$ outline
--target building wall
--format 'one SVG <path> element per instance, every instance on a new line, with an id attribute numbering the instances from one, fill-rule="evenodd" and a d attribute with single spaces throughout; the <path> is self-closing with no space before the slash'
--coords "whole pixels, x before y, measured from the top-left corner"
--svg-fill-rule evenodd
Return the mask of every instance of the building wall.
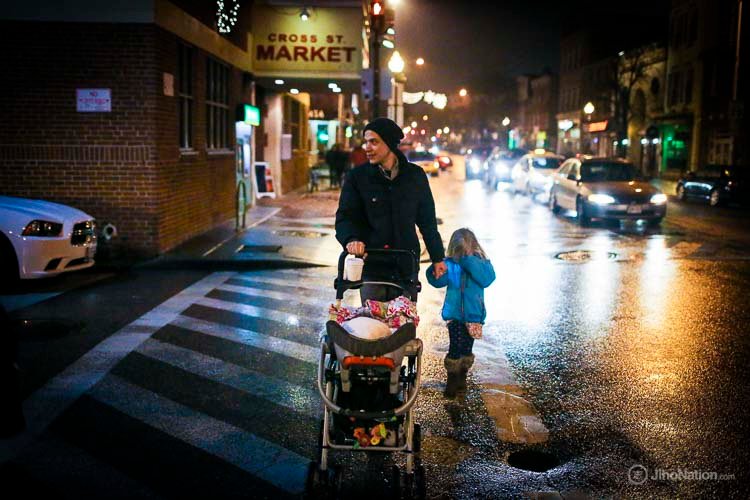
<path id="1" fill-rule="evenodd" d="M 112 221 L 120 231 L 122 241 L 142 253 L 158 246 L 157 222 L 159 207 L 154 201 L 156 192 L 156 122 L 153 116 L 156 105 L 157 66 L 154 45 L 155 27 L 144 24 L 107 24 L 3 22 L 0 27 L 4 35 L 4 46 L 0 56 L 0 67 L 4 68 L 0 86 L 0 107 L 3 117 L 0 121 L 0 190 L 3 194 L 45 199 L 73 205 L 89 213 L 102 222 Z M 112 111 L 108 113 L 80 113 L 76 111 L 76 88 L 110 88 L 112 97 Z"/>
<path id="2" fill-rule="evenodd" d="M 206 104 L 206 71 L 208 58 L 227 64 L 201 49 L 193 46 L 193 125 L 192 129 L 193 147 L 189 152 L 179 148 L 179 119 L 177 89 L 179 85 L 178 58 L 178 48 L 180 44 L 191 45 L 173 34 L 162 29 L 157 29 L 157 53 L 161 77 L 164 72 L 175 75 L 175 96 L 166 96 L 160 87 L 155 90 L 158 95 L 155 117 L 158 152 L 155 202 L 159 205 L 160 216 L 158 221 L 159 251 L 167 250 L 190 238 L 232 218 L 235 213 L 235 111 L 238 104 L 251 102 L 251 84 L 236 67 L 229 66 L 229 148 L 211 150 L 207 148 L 206 134 L 207 109 Z"/>
<path id="3" fill-rule="evenodd" d="M 0 121 L 0 193 L 43 199 L 69 204 L 86 211 L 101 223 L 112 222 L 118 229 L 118 237 L 111 246 L 138 255 L 156 255 L 233 217 L 235 208 L 234 117 L 236 103 L 251 100 L 242 71 L 229 67 L 229 148 L 210 152 L 206 148 L 205 70 L 208 53 L 194 48 L 193 93 L 194 97 L 193 150 L 179 151 L 177 51 L 179 38 L 153 24 L 52 23 L 1 22 L 6 46 L 0 56 L 0 66 L 13 69 L 5 74 L 0 85 L 0 105 L 4 119 Z M 75 95 L 77 88 L 111 88 L 112 111 L 107 113 L 77 113 Z M 174 96 L 164 95 L 164 72 L 175 76 Z"/>

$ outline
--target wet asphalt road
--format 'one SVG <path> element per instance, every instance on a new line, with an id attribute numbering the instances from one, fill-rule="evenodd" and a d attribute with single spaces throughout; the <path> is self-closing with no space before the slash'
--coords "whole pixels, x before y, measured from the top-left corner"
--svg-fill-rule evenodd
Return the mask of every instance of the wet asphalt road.
<path id="1" fill-rule="evenodd" d="M 553 216 L 543 204 L 505 191 L 489 191 L 478 181 L 464 182 L 457 171 L 431 180 L 446 242 L 454 228 L 466 225 L 475 230 L 493 262 L 499 279 L 487 290 L 488 321 L 476 356 L 504 355 L 524 397 L 535 406 L 549 433 L 549 442 L 535 446 L 500 441 L 481 395 L 483 381 L 473 374 L 467 399 L 453 402 L 442 398 L 447 334 L 439 317 L 442 294 L 426 285 L 419 301 L 420 335 L 425 343 L 424 385 L 416 413 L 424 434 L 422 455 L 429 498 L 507 498 L 556 491 L 564 497 L 742 497 L 747 481 L 748 453 L 743 443 L 748 433 L 748 293 L 750 289 L 750 249 L 740 210 L 676 204 L 659 230 L 601 225 L 579 229 L 571 218 Z M 24 370 L 24 394 L 29 397 L 69 370 L 80 376 L 63 380 L 73 400 L 34 440 L 0 467 L 3 479 L 25 491 L 76 497 L 181 497 L 197 495 L 255 497 L 297 496 L 305 464 L 314 458 L 320 403 L 313 389 L 316 336 L 325 318 L 325 304 L 333 299 L 330 268 L 288 271 L 228 272 L 138 270 L 107 278 L 14 313 L 19 318 L 55 318 L 70 327 L 62 334 L 37 333 L 22 339 L 20 360 Z M 344 495 L 388 497 L 386 473 L 392 459 L 360 455 L 336 460 L 345 468 Z M 543 474 L 508 466 L 508 454 L 525 450 L 545 451 L 559 464 Z M 558 253 L 592 251 L 588 260 L 561 260 Z M 104 339 L 118 340 L 80 362 Z M 675 476 L 682 473 L 711 475 L 693 480 Z M 129 322 L 140 318 L 135 330 L 127 330 Z M 108 366 L 95 377 L 96 366 Z"/>

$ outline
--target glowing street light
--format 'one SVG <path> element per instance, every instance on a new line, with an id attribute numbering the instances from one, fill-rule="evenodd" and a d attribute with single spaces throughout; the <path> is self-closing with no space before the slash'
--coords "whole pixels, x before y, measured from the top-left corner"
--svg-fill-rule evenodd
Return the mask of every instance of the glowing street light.
<path id="1" fill-rule="evenodd" d="M 411 125 L 412 128 L 416 128 L 418 125 L 417 121 L 412 121 L 410 125 Z"/>
<path id="2" fill-rule="evenodd" d="M 398 51 L 394 51 L 394 52 L 389 60 L 388 65 L 389 70 L 393 73 L 401 73 L 404 69 L 405 63 L 403 59 Z"/>
<path id="3" fill-rule="evenodd" d="M 447 126 L 446 126 L 442 129 L 444 134 L 445 132 L 446 134 L 450 132 L 450 128 Z"/>
<path id="4" fill-rule="evenodd" d="M 459 96 L 463 97 L 467 96 L 468 93 L 466 89 L 465 88 L 461 88 L 459 92 Z"/>
<path id="5" fill-rule="evenodd" d="M 506 116 L 502 121 L 502 125 L 506 127 L 510 124 L 510 120 L 509 117 Z"/>
<path id="6" fill-rule="evenodd" d="M 590 101 L 586 103 L 583 109 L 584 113 L 588 115 L 592 115 L 595 110 L 595 108 L 592 102 L 591 103 Z"/>
<path id="7" fill-rule="evenodd" d="M 416 65 L 420 66 L 424 65 L 425 62 L 423 58 L 421 57 L 420 57 L 416 59 Z"/>
<path id="8" fill-rule="evenodd" d="M 423 115 L 422 119 L 423 121 L 427 121 L 429 117 L 427 116 L 429 115 L 424 114 L 426 115 Z"/>

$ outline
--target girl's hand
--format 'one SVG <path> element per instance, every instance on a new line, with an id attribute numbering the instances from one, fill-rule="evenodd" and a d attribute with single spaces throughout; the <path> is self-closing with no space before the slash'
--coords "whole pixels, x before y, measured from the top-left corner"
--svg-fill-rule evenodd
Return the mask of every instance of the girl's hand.
<path id="1" fill-rule="evenodd" d="M 447 266 L 444 261 L 442 261 L 434 264 L 433 265 L 433 275 L 434 275 L 436 279 L 438 279 L 447 272 Z"/>

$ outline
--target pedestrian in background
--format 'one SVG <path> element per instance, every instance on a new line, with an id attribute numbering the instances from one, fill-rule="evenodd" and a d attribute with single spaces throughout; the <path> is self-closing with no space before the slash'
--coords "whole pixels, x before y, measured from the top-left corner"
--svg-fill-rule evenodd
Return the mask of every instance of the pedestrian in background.
<path id="1" fill-rule="evenodd" d="M 350 162 L 351 168 L 353 168 L 363 164 L 368 161 L 366 153 L 364 150 L 362 142 L 358 142 L 356 146 L 352 151 L 350 155 Z"/>
<path id="2" fill-rule="evenodd" d="M 335 187 L 339 185 L 340 174 L 338 172 L 338 167 L 341 161 L 340 144 L 335 143 L 326 154 L 325 159 L 329 169 L 329 177 L 330 187 Z"/>
<path id="3" fill-rule="evenodd" d="M 481 331 L 486 315 L 484 300 L 484 291 L 495 279 L 494 269 L 472 231 L 467 228 L 460 228 L 453 233 L 448 246 L 446 260 L 447 272 L 441 276 L 434 273 L 434 264 L 427 269 L 426 275 L 429 283 L 438 288 L 447 287 L 441 318 L 446 321 L 449 335 L 449 350 L 443 362 L 448 375 L 444 395 L 449 398 L 454 398 L 459 393 L 466 392 L 466 380 L 468 372 L 474 362 L 474 356 L 472 352 L 474 340 L 481 337 Z"/>

